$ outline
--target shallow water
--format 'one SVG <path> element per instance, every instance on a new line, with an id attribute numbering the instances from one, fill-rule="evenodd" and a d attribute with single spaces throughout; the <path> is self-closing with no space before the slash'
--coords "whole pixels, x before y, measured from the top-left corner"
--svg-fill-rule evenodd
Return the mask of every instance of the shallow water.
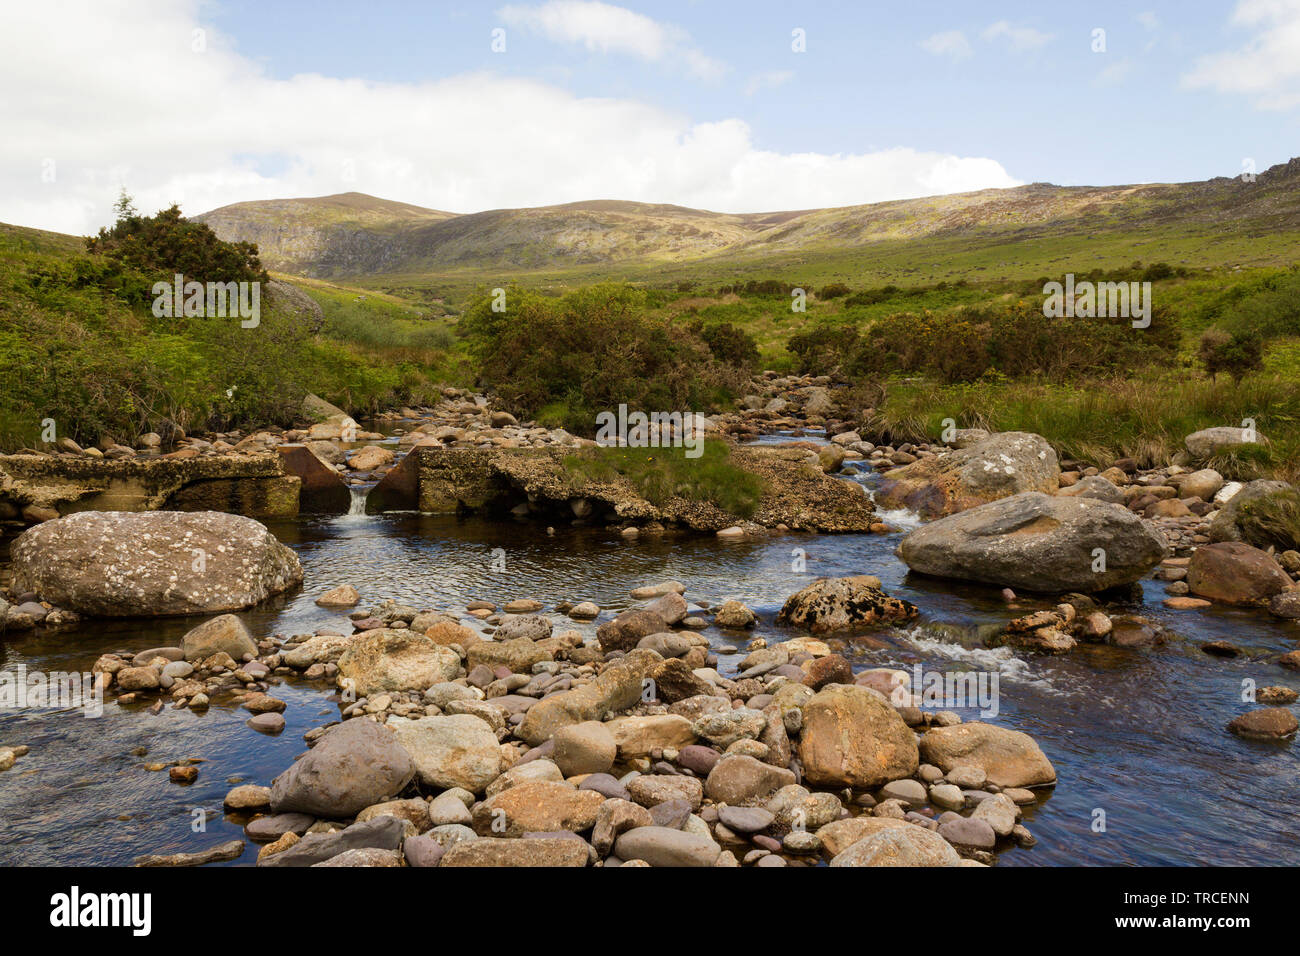
<path id="1" fill-rule="evenodd" d="M 390 596 L 418 607 L 455 608 L 475 599 L 593 600 L 609 614 L 628 606 L 631 587 L 671 578 L 687 584 L 687 599 L 714 603 L 735 597 L 753 607 L 761 621 L 754 633 L 779 639 L 795 634 L 771 625 L 783 599 L 816 577 L 870 572 L 881 578 L 887 590 L 918 605 L 922 616 L 913 626 L 831 643 L 858 667 L 886 666 L 997 673 L 1000 692 L 995 722 L 1031 734 L 1055 764 L 1060 782 L 1024 815 L 1039 845 L 1002 853 L 998 865 L 1105 864 L 1300 864 L 1300 841 L 1290 820 L 1300 789 L 1294 745 L 1245 742 L 1225 732 L 1227 721 L 1252 706 L 1241 703 L 1242 680 L 1298 687 L 1300 679 L 1270 661 L 1295 646 L 1300 627 L 1248 611 L 1173 612 L 1160 605 L 1164 587 L 1148 580 L 1145 601 L 1132 609 L 1175 628 L 1177 636 L 1163 647 L 1131 650 L 1086 646 L 1063 658 L 1023 658 L 979 646 L 976 628 L 999 623 L 1041 604 L 1003 605 L 996 590 L 917 578 L 892 554 L 901 535 L 816 536 L 793 534 L 738 541 L 677 534 L 628 540 L 606 529 L 542 526 L 406 514 L 302 518 L 269 525 L 303 562 L 306 586 L 243 616 L 254 633 L 293 634 L 346 625 L 346 616 L 314 606 L 316 596 L 343 582 L 359 587 L 366 602 Z M 305 748 L 300 735 L 338 714 L 319 687 L 280 685 L 271 692 L 287 701 L 286 730 L 273 739 L 245 727 L 246 712 L 215 706 L 205 713 L 166 709 L 157 715 L 107 702 L 101 720 L 70 713 L 0 712 L 0 744 L 29 744 L 33 751 L 0 776 L 0 864 L 129 864 L 138 854 L 199 850 L 243 835 L 239 821 L 223 817 L 220 804 L 232 781 L 266 784 Z M 95 623 L 55 634 L 0 640 L 0 670 L 88 670 L 101 652 L 174 644 L 196 620 Z M 197 783 L 181 787 L 143 765 L 189 757 L 203 758 Z M 1212 659 L 1198 644 L 1224 638 L 1246 652 L 1235 660 Z M 708 630 L 714 646 L 744 642 L 747 636 Z M 719 656 L 720 671 L 732 674 L 739 656 Z M 914 521 L 894 513 L 884 519 L 899 528 Z M 1093 830 L 1098 811 L 1105 811 L 1105 832 Z M 596 624 L 564 624 L 594 635 Z M 806 571 L 795 571 L 797 551 L 805 555 Z M 965 720 L 978 718 L 975 708 L 958 709 Z M 240 863 L 256 859 L 251 842 Z"/>

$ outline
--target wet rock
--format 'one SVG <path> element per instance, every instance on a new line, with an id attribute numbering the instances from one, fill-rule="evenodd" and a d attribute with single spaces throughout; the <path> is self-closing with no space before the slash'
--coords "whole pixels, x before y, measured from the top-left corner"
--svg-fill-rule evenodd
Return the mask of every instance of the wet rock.
<path id="1" fill-rule="evenodd" d="M 1269 707 L 1255 710 L 1238 716 L 1229 723 L 1228 730 L 1241 737 L 1260 740 L 1283 739 L 1293 736 L 1300 727 L 1300 723 L 1292 712 L 1282 707 Z"/>
<path id="2" fill-rule="evenodd" d="M 201 661 L 225 652 L 237 663 L 247 655 L 256 655 L 258 651 L 257 645 L 241 619 L 232 614 L 225 614 L 206 621 L 187 632 L 181 640 L 182 650 L 187 661 Z"/>
<path id="3" fill-rule="evenodd" d="M 210 863 L 232 861 L 243 855 L 245 845 L 242 840 L 233 840 L 205 850 L 195 852 L 140 856 L 136 859 L 134 865 L 138 867 L 184 867 L 205 865 Z"/>
<path id="4" fill-rule="evenodd" d="M 1188 569 L 1187 582 L 1192 593 L 1202 597 L 1233 604 L 1249 604 L 1265 601 L 1292 585 L 1291 579 L 1270 554 L 1243 542 L 1223 542 L 1201 546 L 1193 553 Z"/>
<path id="5" fill-rule="evenodd" d="M 1030 787 L 1054 783 L 1057 775 L 1051 763 L 1031 737 L 1024 733 L 981 722 L 968 722 L 956 726 L 932 728 L 920 739 L 920 757 L 943 770 L 951 783 L 958 768 L 972 767 L 983 772 L 988 780 L 1000 787 Z"/>
<path id="6" fill-rule="evenodd" d="M 912 570 L 926 575 L 1047 592 L 1076 591 L 1090 593 L 1135 582 L 1149 572 L 1165 555 L 1167 545 L 1162 535 L 1126 508 L 1092 499 L 1055 497 L 1027 492 L 932 522 L 910 533 L 900 544 L 899 554 Z"/>
<path id="7" fill-rule="evenodd" d="M 315 603 L 324 607 L 351 607 L 360 602 L 360 595 L 356 588 L 349 585 L 341 585 L 324 593 Z"/>
<path id="8" fill-rule="evenodd" d="M 889 597 L 880 588 L 880 581 L 875 577 L 863 575 L 839 578 L 820 578 L 787 599 L 777 617 L 778 625 L 806 628 L 814 633 L 823 633 L 908 619 L 917 613 L 915 606 L 899 599 Z"/>
<path id="9" fill-rule="evenodd" d="M 928 517 L 950 515 L 983 504 L 1027 492 L 1055 494 L 1059 488 L 1060 468 L 1055 452 L 1043 437 L 1029 433 L 1007 432 L 993 435 L 986 439 L 950 453 L 924 458 L 912 464 L 886 472 L 876 495 L 877 506 L 887 508 L 908 507 Z"/>
<path id="10" fill-rule="evenodd" d="M 597 631 L 597 638 L 602 649 L 606 652 L 621 650 L 629 651 L 636 647 L 641 639 L 650 635 L 668 631 L 669 623 L 660 615 L 647 609 L 633 609 L 620 614 L 612 620 L 600 625 Z"/>
<path id="11" fill-rule="evenodd" d="M 739 601 L 730 600 L 723 603 L 714 615 L 713 622 L 714 626 L 726 629 L 743 629 L 753 626 L 755 622 L 755 616 L 752 610 Z"/>

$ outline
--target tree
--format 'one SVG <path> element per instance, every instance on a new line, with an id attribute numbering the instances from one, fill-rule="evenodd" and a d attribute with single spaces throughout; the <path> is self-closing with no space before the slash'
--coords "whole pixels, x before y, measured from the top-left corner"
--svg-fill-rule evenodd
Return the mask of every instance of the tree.
<path id="1" fill-rule="evenodd" d="M 1248 372 L 1260 370 L 1263 364 L 1263 344 L 1261 338 L 1253 332 L 1242 332 L 1230 333 L 1220 328 L 1211 327 L 1202 334 L 1198 347 L 1198 356 L 1213 382 L 1220 372 L 1226 372 L 1238 384 Z"/>

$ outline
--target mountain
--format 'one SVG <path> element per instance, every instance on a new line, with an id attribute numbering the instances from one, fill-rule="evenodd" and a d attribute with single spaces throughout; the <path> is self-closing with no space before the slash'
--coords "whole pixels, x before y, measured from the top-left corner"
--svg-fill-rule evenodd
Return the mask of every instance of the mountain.
<path id="1" fill-rule="evenodd" d="M 242 202 L 196 216 L 224 239 L 257 242 L 264 263 L 274 270 L 316 277 L 506 270 L 527 271 L 606 265 L 652 268 L 730 258 L 745 260 L 791 257 L 830 249 L 854 249 L 925 238 L 1028 242 L 1037 238 L 1175 229 L 1179 235 L 1255 237 L 1300 231 L 1300 158 L 1262 172 L 1253 182 L 1223 177 L 1195 183 L 1086 187 L 1065 187 L 1043 184 L 848 207 L 733 215 L 669 205 L 603 200 L 542 207 L 455 214 L 353 193 L 315 198 Z"/>

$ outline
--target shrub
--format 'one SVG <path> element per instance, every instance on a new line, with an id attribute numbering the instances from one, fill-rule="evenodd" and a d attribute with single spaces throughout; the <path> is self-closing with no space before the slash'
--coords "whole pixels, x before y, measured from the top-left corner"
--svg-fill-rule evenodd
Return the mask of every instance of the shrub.
<path id="1" fill-rule="evenodd" d="M 128 197 L 123 196 L 118 205 L 119 217 L 112 228 L 102 228 L 97 236 L 86 238 L 87 252 L 102 255 L 150 276 L 168 278 L 178 273 L 184 275 L 187 281 L 211 282 L 270 281 L 260 262 L 256 245 L 248 242 L 228 243 L 220 240 L 207 224 L 185 220 L 176 204 L 148 218 L 138 215 L 130 205 Z"/>
<path id="2" fill-rule="evenodd" d="M 566 428 L 587 436 L 595 432 L 597 414 L 624 404 L 643 411 L 698 411 L 729 399 L 748 379 L 744 368 L 719 360 L 706 341 L 686 327 L 648 313 L 646 291 L 625 285 L 603 284 L 578 289 L 559 298 L 548 298 L 516 288 L 507 289 L 505 311 L 493 312 L 493 296 L 481 294 L 466 311 L 459 325 L 483 379 L 510 408 L 531 418 L 544 409 Z M 717 340 L 735 343 L 737 338 L 723 334 Z"/>
<path id="3" fill-rule="evenodd" d="M 1272 547 L 1280 551 L 1300 548 L 1300 490 L 1288 488 L 1243 501 L 1237 510 L 1237 525 L 1244 541 L 1263 550 Z"/>
<path id="4" fill-rule="evenodd" d="M 688 459 L 681 448 L 590 448 L 564 458 L 564 468 L 576 488 L 582 481 L 608 481 L 617 476 L 629 480 L 645 499 L 661 507 L 674 497 L 711 502 L 725 512 L 745 519 L 753 514 L 765 489 L 763 479 L 730 463 L 729 447 L 717 439 L 707 439 L 699 458 Z"/>
<path id="5" fill-rule="evenodd" d="M 1203 332 L 1198 345 L 1198 356 L 1213 381 L 1220 372 L 1226 372 L 1238 383 L 1248 372 L 1261 370 L 1263 364 L 1263 343 L 1259 334 L 1253 331 L 1230 333 L 1218 327 L 1213 327 Z"/>
<path id="6" fill-rule="evenodd" d="M 832 299 L 849 295 L 851 289 L 845 283 L 830 283 L 823 287 L 817 291 L 817 296 L 822 299 Z"/>

